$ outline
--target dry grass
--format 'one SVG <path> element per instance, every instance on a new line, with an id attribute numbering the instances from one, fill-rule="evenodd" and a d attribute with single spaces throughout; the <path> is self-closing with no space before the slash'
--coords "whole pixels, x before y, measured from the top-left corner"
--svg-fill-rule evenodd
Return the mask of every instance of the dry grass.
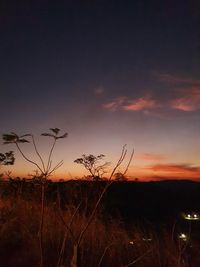
<path id="1" fill-rule="evenodd" d="M 143 229 L 133 226 L 127 230 L 120 221 L 111 220 L 108 222 L 103 222 L 96 216 L 92 222 L 81 244 L 81 267 L 123 267 L 127 266 L 146 267 L 195 267 L 200 266 L 199 248 L 199 244 L 196 244 L 191 247 L 187 244 L 180 243 L 173 237 L 170 230 L 165 229 L 159 234 L 151 230 Z M 6 267 L 37 267 L 39 263 L 38 231 L 40 211 L 40 205 L 37 201 L 31 200 L 25 200 L 21 198 L 10 197 L 9 199 L 1 199 L 0 204 L 0 258 L 1 266 Z M 56 267 L 61 246 L 66 229 L 62 220 L 67 224 L 69 223 L 74 213 L 75 207 L 71 206 L 66 206 L 62 211 L 62 219 L 59 214 L 57 203 L 47 203 L 45 210 L 44 236 L 45 258 L 45 266 L 52 267 Z M 78 236 L 82 228 L 86 223 L 88 217 L 78 212 L 71 225 L 71 230 L 74 236 Z M 72 252 L 72 242 L 69 232 L 67 236 L 63 259 L 64 266 L 68 267 Z"/>

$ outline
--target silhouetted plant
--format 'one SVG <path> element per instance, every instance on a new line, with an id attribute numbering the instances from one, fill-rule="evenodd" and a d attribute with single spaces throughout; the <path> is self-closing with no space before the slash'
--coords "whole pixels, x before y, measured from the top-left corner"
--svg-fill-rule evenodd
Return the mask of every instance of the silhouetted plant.
<path id="1" fill-rule="evenodd" d="M 14 152 L 12 151 L 11 151 L 4 153 L 0 153 L 0 168 L 3 164 L 5 166 L 9 165 L 13 165 L 15 161 Z M 0 177 L 4 176 L 3 175 L 3 173 L 0 173 Z"/>
<path id="2" fill-rule="evenodd" d="M 51 133 L 42 133 L 41 136 L 44 136 L 53 138 L 53 143 L 52 145 L 48 156 L 46 165 L 45 166 L 44 160 L 38 150 L 33 134 L 25 134 L 20 136 L 12 131 L 10 134 L 3 134 L 4 145 L 5 144 L 15 144 L 18 150 L 21 154 L 24 159 L 30 163 L 36 166 L 38 171 L 39 171 L 41 178 L 46 179 L 50 176 L 50 174 L 60 167 L 63 163 L 63 161 L 58 162 L 53 168 L 52 165 L 52 159 L 51 161 L 53 151 L 56 143 L 58 139 L 62 139 L 67 137 L 69 135 L 66 133 L 62 135 L 59 135 L 60 129 L 56 128 L 50 128 Z M 29 143 L 32 142 L 35 152 L 39 159 L 40 163 L 38 163 L 27 157 L 23 151 L 22 150 L 20 146 L 21 143 Z M 30 137 L 31 141 L 27 139 Z"/>
<path id="3" fill-rule="evenodd" d="M 43 247 L 43 238 L 44 218 L 44 214 L 45 192 L 45 188 L 48 177 L 63 164 L 63 159 L 54 166 L 52 166 L 52 156 L 54 148 L 58 139 L 62 139 L 67 137 L 68 135 L 69 134 L 65 133 L 59 136 L 60 130 L 59 128 L 50 128 L 50 133 L 42 133 L 41 136 L 53 138 L 53 142 L 52 144 L 48 155 L 46 165 L 43 158 L 39 152 L 33 134 L 27 134 L 21 135 L 21 136 L 13 132 L 9 134 L 3 134 L 4 145 L 5 144 L 14 144 L 25 160 L 30 163 L 37 167 L 37 179 L 41 184 L 41 213 L 40 218 L 39 235 L 40 257 L 40 267 L 44 267 L 43 260 L 44 262 Z M 31 159 L 27 156 L 25 154 L 22 150 L 20 144 L 22 144 L 23 143 L 32 143 L 35 152 L 38 157 L 39 163 Z"/>
<path id="4" fill-rule="evenodd" d="M 12 151 L 11 151 L 4 153 L 0 153 L 0 165 L 13 165 L 15 160 L 14 156 L 14 152 Z"/>
<path id="5" fill-rule="evenodd" d="M 128 180 L 126 176 L 122 173 L 120 172 L 116 172 L 118 173 L 115 173 L 114 177 L 115 181 L 122 181 L 120 182 L 124 181 L 127 181 Z"/>
<path id="6" fill-rule="evenodd" d="M 76 237 L 75 238 L 73 231 L 72 233 L 71 225 L 74 219 L 79 208 L 79 205 L 77 208 L 69 224 L 65 223 L 66 231 L 62 246 L 61 252 L 63 252 L 65 247 L 67 233 L 69 233 L 70 234 L 73 245 L 73 254 L 70 263 L 70 267 L 77 267 L 81 266 L 80 259 L 80 245 L 86 233 L 94 218 L 98 208 L 103 198 L 109 187 L 113 182 L 114 180 L 112 179 L 118 169 L 124 161 L 126 157 L 127 153 L 126 145 L 124 145 L 122 149 L 121 154 L 116 164 L 112 170 L 108 178 L 104 187 L 100 193 L 98 197 L 96 202 L 95 202 L 92 210 L 81 230 L 78 236 Z M 104 169 L 107 165 L 109 163 L 106 163 L 102 165 L 98 165 L 100 160 L 104 157 L 103 153 L 96 157 L 91 154 L 87 156 L 85 153 L 82 157 L 75 160 L 76 163 L 81 164 L 90 172 L 93 177 L 95 177 L 95 174 L 98 173 L 97 167 L 98 168 L 99 167 Z M 128 170 L 129 167 L 133 157 L 134 151 L 134 149 L 131 154 L 130 158 L 124 172 L 124 176 Z M 57 267 L 60 267 L 64 265 L 62 265 L 63 257 L 63 253 L 60 253 L 59 259 L 58 262 Z"/>
<path id="7" fill-rule="evenodd" d="M 111 164 L 108 162 L 102 162 L 103 158 L 104 160 L 105 155 L 101 154 L 97 156 L 95 156 L 91 154 L 87 155 L 83 154 L 81 158 L 79 158 L 74 161 L 75 163 L 83 165 L 88 172 L 89 170 L 90 176 L 93 180 L 98 180 L 102 179 L 104 174 L 106 173 L 106 168 Z"/>

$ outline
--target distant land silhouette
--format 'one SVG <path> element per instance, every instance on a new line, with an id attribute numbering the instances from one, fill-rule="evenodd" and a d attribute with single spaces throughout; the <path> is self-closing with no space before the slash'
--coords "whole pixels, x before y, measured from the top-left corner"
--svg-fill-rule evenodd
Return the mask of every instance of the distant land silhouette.
<path id="1" fill-rule="evenodd" d="M 190 212 L 194 211 L 196 212 L 200 211 L 200 182 L 197 182 L 189 180 L 167 180 L 163 181 L 159 181 L 143 182 L 133 181 L 113 182 L 108 189 L 103 199 L 101 207 L 103 208 L 105 217 L 121 217 L 122 220 L 126 222 L 132 222 L 136 220 L 146 219 L 156 221 L 164 221 L 176 218 L 180 215 L 181 212 Z M 106 181 L 97 181 L 73 180 L 63 181 L 57 182 L 48 182 L 47 194 L 48 198 L 53 199 L 57 197 L 57 188 L 59 187 L 60 196 L 63 203 L 76 201 L 77 203 L 81 199 L 88 198 L 88 203 L 92 204 L 99 193 L 106 183 Z M 23 183 L 24 191 L 28 197 L 32 194 L 31 191 L 35 190 L 30 183 L 21 180 L 15 183 Z"/>

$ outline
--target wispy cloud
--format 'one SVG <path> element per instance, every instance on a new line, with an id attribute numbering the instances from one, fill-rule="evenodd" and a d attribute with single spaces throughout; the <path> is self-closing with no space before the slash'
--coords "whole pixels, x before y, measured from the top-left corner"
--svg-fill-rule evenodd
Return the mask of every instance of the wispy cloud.
<path id="1" fill-rule="evenodd" d="M 128 99 L 128 98 L 124 96 L 120 96 L 107 103 L 103 104 L 103 108 L 106 109 L 113 111 L 119 110 L 130 111 L 145 111 L 155 109 L 159 107 L 161 106 L 157 103 L 157 101 L 151 98 L 143 97 L 135 99 L 129 100 Z"/>
<path id="2" fill-rule="evenodd" d="M 159 80 L 162 82 L 173 85 L 175 90 L 175 95 L 176 95 L 175 99 L 171 100 L 169 100 L 169 108 L 187 112 L 195 111 L 199 109 L 200 109 L 200 80 L 198 79 L 185 78 L 175 75 L 165 73 L 163 74 L 157 74 Z"/>
<path id="3" fill-rule="evenodd" d="M 141 160 L 148 161 L 162 161 L 166 159 L 167 158 L 162 155 L 158 154 L 143 153 L 145 154 L 142 154 L 138 155 L 134 158 Z"/>
<path id="4" fill-rule="evenodd" d="M 194 174 L 194 173 L 199 175 L 200 178 L 200 167 L 196 167 L 192 166 L 189 164 L 155 164 L 157 165 L 153 165 L 146 168 L 148 169 L 157 172 L 162 172 L 173 173 L 186 174 L 184 173 Z"/>
<path id="5" fill-rule="evenodd" d="M 161 117 L 161 115 L 166 113 L 166 111 L 176 111 L 174 110 L 185 112 L 191 112 L 195 111 L 200 110 L 200 80 L 196 79 L 183 78 L 175 75 L 167 74 L 156 74 L 159 80 L 164 83 L 170 84 L 174 90 L 173 95 L 168 95 L 165 99 L 157 95 L 155 91 L 147 95 L 144 95 L 140 97 L 132 99 L 127 96 L 120 96 L 104 104 L 103 103 L 103 108 L 109 110 L 113 111 L 120 110 L 128 112 L 138 112 L 142 111 L 146 115 Z"/>
<path id="6" fill-rule="evenodd" d="M 107 103 L 103 104 L 103 108 L 111 111 L 116 111 L 117 109 L 121 109 L 121 108 L 125 101 L 126 97 L 125 96 L 121 96 L 119 97 L 118 97 Z"/>
<path id="7" fill-rule="evenodd" d="M 146 167 L 143 168 L 147 170 L 151 173 L 147 176 L 148 180 L 159 180 L 178 179 L 189 179 L 200 180 L 200 166 L 196 167 L 189 164 L 157 164 Z"/>
<path id="8" fill-rule="evenodd" d="M 129 103 L 122 106 L 123 110 L 130 111 L 135 111 L 146 110 L 158 108 L 160 106 L 157 102 L 156 100 L 149 98 L 141 98 L 133 100 L 132 100 L 128 102 Z"/>
<path id="9" fill-rule="evenodd" d="M 194 88 L 185 89 L 181 91 L 180 92 L 181 96 L 179 98 L 172 100 L 170 104 L 171 104 L 171 108 L 184 111 L 194 111 L 200 109 L 200 85 L 198 89 Z"/>
<path id="10" fill-rule="evenodd" d="M 175 109 L 188 112 L 189 111 L 194 111 L 200 108 L 200 105 L 198 105 L 192 101 L 188 101 L 188 99 L 182 98 L 178 99 L 177 99 L 171 102 L 171 106 L 174 110 Z"/>

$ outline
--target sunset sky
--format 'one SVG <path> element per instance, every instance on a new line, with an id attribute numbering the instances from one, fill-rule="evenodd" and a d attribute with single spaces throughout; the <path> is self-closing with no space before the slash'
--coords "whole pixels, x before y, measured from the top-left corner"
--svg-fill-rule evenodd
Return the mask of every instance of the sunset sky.
<path id="1" fill-rule="evenodd" d="M 196 0 L 154 0 L 131 0 L 121 1 L 107 0 L 63 1 L 56 1 L 52 4 L 48 0 L 14 2 L 0 1 L 0 115 L 1 119 L 0 128 L 1 134 L 13 131 L 22 134 L 31 132 L 35 134 L 41 152 L 45 156 L 49 148 L 49 140 L 38 135 L 52 127 L 58 127 L 69 134 L 68 138 L 61 140 L 55 150 L 54 162 L 64 159 L 64 164 L 54 175 L 58 178 L 70 178 L 81 177 L 87 173 L 73 161 L 83 154 L 106 154 L 106 160 L 114 165 L 120 155 L 123 144 L 127 144 L 129 154 L 134 147 L 135 153 L 128 175 L 131 179 L 138 178 L 142 180 L 176 179 L 200 179 L 200 2 Z M 7 167 L 3 170 L 11 170 L 14 175 L 26 176 L 36 168 L 25 162 L 20 155 L 16 152 L 16 164 L 12 167 Z M 21 146 L 31 158 L 33 149 L 28 143 Z M 10 145 L 5 146 L 1 140 L 1 152 L 15 149 Z"/>

